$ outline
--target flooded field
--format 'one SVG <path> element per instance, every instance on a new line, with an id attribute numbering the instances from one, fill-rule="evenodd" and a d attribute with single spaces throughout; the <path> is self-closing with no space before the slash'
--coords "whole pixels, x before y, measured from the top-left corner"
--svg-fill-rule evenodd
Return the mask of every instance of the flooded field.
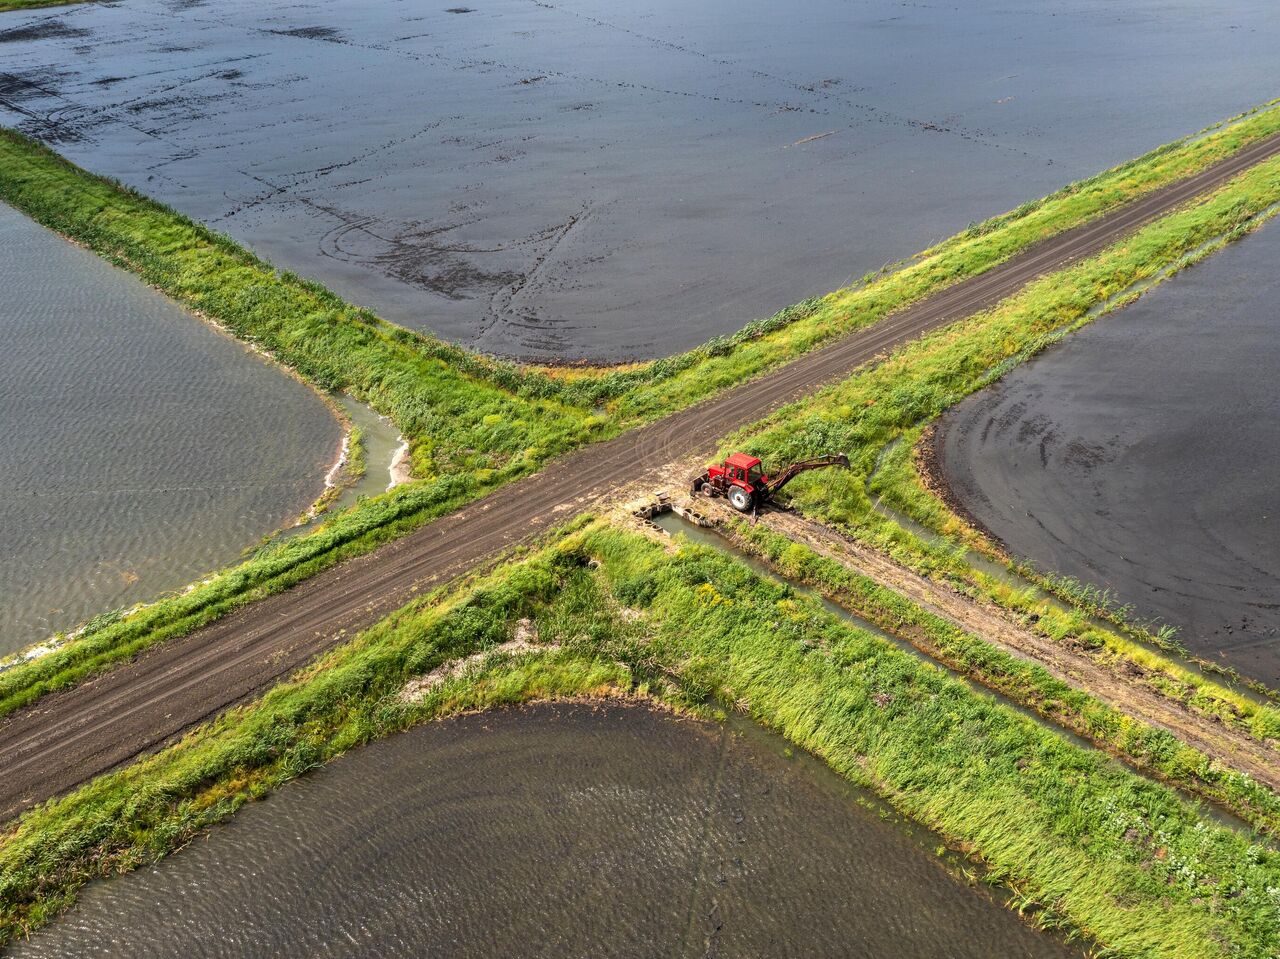
<path id="1" fill-rule="evenodd" d="M 875 959 L 1066 958 L 1082 953 L 1030 928 L 978 889 L 959 883 L 939 862 L 930 835 L 881 818 L 876 806 L 810 757 L 784 755 L 785 742 L 745 723 L 718 726 L 675 719 L 637 707 L 537 706 L 445 721 L 364 748 L 239 814 L 234 821 L 155 868 L 89 887 L 75 911 L 14 952 L 15 957 L 158 957 L 342 956 L 769 956 L 856 955 Z"/>
<path id="2" fill-rule="evenodd" d="M 4 546 L 0 553 L 0 656 L 104 611 L 147 599 L 234 559 L 257 538 L 296 517 L 322 492 L 325 471 L 337 455 L 342 428 L 316 395 L 228 337 L 217 333 L 135 279 L 0 204 L 0 332 L 4 344 L 0 351 L 0 501 Z"/>
<path id="3" fill-rule="evenodd" d="M 1156 617 L 1180 628 L 1179 637 L 1195 654 L 1224 661 L 1273 686 L 1280 685 L 1280 428 L 1280 270 L 1280 227 L 1273 224 L 1160 286 L 1135 304 L 1086 328 L 964 403 L 945 419 L 940 444 L 945 472 L 965 507 L 1014 552 L 1042 566 L 1111 589 L 1143 617 Z"/>
<path id="4" fill-rule="evenodd" d="M 1210 4 L 1098 0 L 1013 5 L 995 0 L 945 6 L 903 4 L 895 0 L 706 3 L 488 0 L 467 6 L 304 0 L 283 6 L 235 0 L 133 0 L 6 16 L 0 28 L 0 121 L 35 135 L 91 170 L 110 174 L 235 236 L 276 264 L 318 279 L 385 317 L 487 350 L 533 358 L 636 358 L 670 354 L 907 255 L 965 226 L 1275 96 L 1274 67 L 1280 24 L 1270 0 L 1221 0 Z"/>

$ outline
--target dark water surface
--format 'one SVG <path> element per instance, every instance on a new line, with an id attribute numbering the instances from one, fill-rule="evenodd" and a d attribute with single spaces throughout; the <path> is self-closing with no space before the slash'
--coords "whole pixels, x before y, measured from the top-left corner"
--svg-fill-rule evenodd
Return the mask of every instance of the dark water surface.
<path id="1" fill-rule="evenodd" d="M 90 887 L 75 910 L 14 953 L 22 957 L 344 957 L 855 956 L 871 959 L 971 959 L 1080 956 L 1079 952 L 1027 927 L 983 892 L 960 883 L 939 864 L 928 836 L 914 834 L 854 802 L 858 793 L 809 756 L 785 757 L 783 740 L 741 723 L 729 729 L 671 718 L 640 707 L 537 706 L 441 722 L 366 747 L 241 812 L 232 822 L 157 867 Z"/>
<path id="2" fill-rule="evenodd" d="M 0 656 L 101 613 L 183 585 L 206 571 L 231 561 L 257 538 L 294 518 L 321 493 L 326 469 L 336 457 L 342 428 L 315 394 L 230 338 L 219 334 L 134 278 L 39 226 L 7 206 L 0 205 L 0 554 Z"/>
<path id="3" fill-rule="evenodd" d="M 912 5 L 890 0 L 644 2 L 483 0 L 461 7 L 394 0 L 302 0 L 285 5 L 237 0 L 131 0 L 6 16 L 0 28 L 0 116 L 93 170 L 114 176 L 246 242 L 278 265 L 312 276 L 390 319 L 489 350 L 528 357 L 650 357 L 679 351 L 914 252 L 958 229 L 1275 96 L 1280 17 L 1273 0 L 1082 0 Z"/>
<path id="4" fill-rule="evenodd" d="M 944 420 L 941 446 L 945 471 L 964 505 L 1016 553 L 1040 565 L 1113 590 L 1144 617 L 1157 617 L 1180 628 L 1179 638 L 1196 654 L 1225 661 L 1273 686 L 1280 686 L 1280 375 L 1280 227 L 1272 224 L 1167 282 L 1133 305 L 1082 330 L 962 404 Z"/>

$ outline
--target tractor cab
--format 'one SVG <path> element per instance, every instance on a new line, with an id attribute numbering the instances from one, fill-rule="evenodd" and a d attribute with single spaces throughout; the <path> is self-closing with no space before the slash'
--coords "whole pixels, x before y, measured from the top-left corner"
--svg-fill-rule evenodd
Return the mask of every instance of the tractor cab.
<path id="1" fill-rule="evenodd" d="M 722 477 L 725 483 L 743 487 L 749 494 L 754 493 L 768 481 L 763 471 L 761 460 L 743 453 L 735 453 L 727 457 L 722 466 L 711 466 L 708 471 L 711 477 Z"/>

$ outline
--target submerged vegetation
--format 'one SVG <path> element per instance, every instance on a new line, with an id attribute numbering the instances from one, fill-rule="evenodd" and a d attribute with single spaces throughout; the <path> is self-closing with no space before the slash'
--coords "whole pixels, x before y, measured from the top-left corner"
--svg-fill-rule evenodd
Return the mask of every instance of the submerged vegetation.
<path id="1" fill-rule="evenodd" d="M 1038 241 L 1086 221 L 1136 196 L 1202 169 L 1248 144 L 1280 130 L 1280 106 L 1269 105 L 980 224 L 922 253 L 891 272 L 868 276 L 850 288 L 804 302 L 682 355 L 616 370 L 548 370 L 487 358 L 393 325 L 347 304 L 319 285 L 273 268 L 225 237 L 112 181 L 87 173 L 18 133 L 0 130 L 0 199 L 104 256 L 297 372 L 320 389 L 348 391 L 394 421 L 408 441 L 416 483 L 348 509 L 305 536 L 266 546 L 248 561 L 212 576 L 183 594 L 166 598 L 97 628 L 84 628 L 43 656 L 18 660 L 0 674 L 0 716 L 171 636 L 183 634 L 243 604 L 287 587 L 344 558 L 370 549 L 535 470 L 564 452 L 654 419 L 707 397 L 997 264 Z"/>
<path id="2" fill-rule="evenodd" d="M 876 637 L 852 628 L 794 590 L 761 577 L 717 550 L 685 545 L 674 551 L 636 532 L 585 517 L 554 537 L 554 543 L 470 583 L 419 601 L 332 653 L 288 684 L 197 729 L 175 745 L 28 813 L 0 839 L 0 937 L 22 936 L 69 904 L 82 883 L 154 860 L 257 796 L 356 745 L 441 715 L 534 699 L 586 696 L 646 696 L 675 708 L 706 712 L 714 702 L 729 703 L 820 757 L 853 782 L 873 788 L 901 811 L 929 825 L 983 866 L 985 878 L 1013 890 L 1013 905 L 1038 924 L 1087 935 L 1111 954 L 1172 957 L 1265 956 L 1280 948 L 1280 859 L 1270 847 L 1211 822 L 1170 789 L 1135 775 L 1096 751 L 1082 749 Z M 538 644 L 532 651 L 502 651 L 526 617 Z M 464 669 L 440 669 L 463 659 Z"/>

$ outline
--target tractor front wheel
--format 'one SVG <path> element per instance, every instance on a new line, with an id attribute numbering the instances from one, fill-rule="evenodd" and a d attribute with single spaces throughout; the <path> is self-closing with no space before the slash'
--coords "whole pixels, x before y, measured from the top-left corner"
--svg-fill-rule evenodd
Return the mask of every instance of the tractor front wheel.
<path id="1" fill-rule="evenodd" d="M 731 487 L 728 493 L 728 498 L 731 505 L 740 512 L 746 513 L 751 511 L 753 503 L 753 497 L 743 488 L 735 485 Z"/>

